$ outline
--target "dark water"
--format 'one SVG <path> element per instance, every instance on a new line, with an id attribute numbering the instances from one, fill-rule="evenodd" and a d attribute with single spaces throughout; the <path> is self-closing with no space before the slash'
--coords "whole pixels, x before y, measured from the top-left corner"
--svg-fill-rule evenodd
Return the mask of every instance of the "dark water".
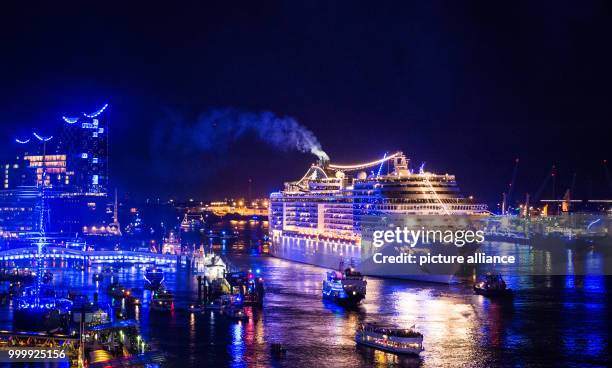
<path id="1" fill-rule="evenodd" d="M 498 302 L 474 295 L 468 285 L 435 285 L 396 280 L 368 279 L 368 295 L 362 306 L 351 311 L 321 300 L 321 283 L 325 270 L 312 266 L 288 262 L 260 254 L 257 239 L 262 233 L 258 224 L 239 226 L 243 237 L 235 242 L 227 242 L 219 246 L 235 266 L 260 270 L 266 282 L 266 296 L 263 311 L 254 311 L 248 321 L 233 322 L 214 312 L 191 314 L 185 310 L 190 301 L 197 297 L 195 278 L 185 268 L 167 272 L 166 285 L 177 294 L 176 310 L 167 313 L 150 311 L 147 302 L 135 311 L 135 317 L 140 320 L 143 336 L 155 347 L 167 353 L 169 367 L 216 366 L 340 367 L 399 366 L 418 367 L 488 367 L 493 366 L 516 367 L 564 366 L 573 367 L 602 367 L 611 365 L 610 336 L 612 330 L 611 305 L 612 277 L 592 276 L 508 277 L 507 282 L 516 292 L 512 301 Z M 420 358 L 403 358 L 366 348 L 356 347 L 353 338 L 357 326 L 364 321 L 392 322 L 404 326 L 416 325 L 423 332 L 425 349 Z M 93 295 L 97 287 L 104 299 L 107 280 L 99 286 L 91 281 L 91 275 L 68 269 L 56 269 L 54 284 Z M 128 268 L 119 272 L 120 281 L 127 286 L 142 288 L 142 271 L 137 268 Z M 280 341 L 287 349 L 286 357 L 278 359 L 271 356 L 270 345 Z M 10 308 L 3 305 L 0 314 L 0 325 L 10 328 Z"/>

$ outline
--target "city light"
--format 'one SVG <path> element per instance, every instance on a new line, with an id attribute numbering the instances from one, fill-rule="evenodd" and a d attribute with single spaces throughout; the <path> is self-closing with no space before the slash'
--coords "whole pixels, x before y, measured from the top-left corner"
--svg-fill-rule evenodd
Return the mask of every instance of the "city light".
<path id="1" fill-rule="evenodd" d="M 95 118 L 105 111 L 108 106 L 108 102 L 107 104 L 105 104 L 98 110 L 90 114 L 83 113 L 84 116 L 88 118 Z"/>
<path id="2" fill-rule="evenodd" d="M 31 133 L 40 141 L 45 142 L 49 141 L 54 137 L 52 136 L 44 137 L 40 135 L 35 132 Z"/>
<path id="3" fill-rule="evenodd" d="M 80 119 L 77 117 L 70 117 L 62 116 L 62 118 L 66 123 L 70 124 L 74 124 Z"/>

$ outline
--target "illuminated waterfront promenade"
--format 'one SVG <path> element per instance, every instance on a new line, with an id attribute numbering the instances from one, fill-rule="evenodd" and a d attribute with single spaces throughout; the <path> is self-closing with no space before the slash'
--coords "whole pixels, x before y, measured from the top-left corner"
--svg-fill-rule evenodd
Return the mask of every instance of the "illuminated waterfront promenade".
<path id="1" fill-rule="evenodd" d="M 185 260 L 185 257 L 180 258 L 176 255 L 152 253 L 148 252 L 120 251 L 84 251 L 59 247 L 47 247 L 47 251 L 42 257 L 50 260 L 78 260 L 83 261 L 87 264 L 102 263 L 126 263 L 143 264 L 174 265 L 181 263 L 181 259 Z M 3 263 L 7 261 L 15 261 L 31 259 L 35 259 L 37 247 L 23 247 L 2 251 L 0 253 L 0 259 Z"/>

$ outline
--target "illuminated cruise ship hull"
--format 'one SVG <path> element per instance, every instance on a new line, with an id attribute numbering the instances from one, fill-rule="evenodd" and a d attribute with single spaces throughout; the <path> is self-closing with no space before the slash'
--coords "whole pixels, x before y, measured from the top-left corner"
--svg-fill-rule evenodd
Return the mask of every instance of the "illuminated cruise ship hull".
<path id="1" fill-rule="evenodd" d="M 371 260 L 373 254 L 363 254 L 361 244 L 338 240 L 327 240 L 315 239 L 296 234 L 277 231 L 272 233 L 270 254 L 278 258 L 317 266 L 329 269 L 338 269 L 340 264 L 351 265 L 361 272 L 369 276 L 403 279 L 417 281 L 441 283 L 461 283 L 463 278 L 457 275 L 457 269 L 451 270 L 446 266 L 436 270 L 422 268 L 415 264 L 411 265 L 403 265 L 400 273 L 393 274 L 386 272 L 370 274 L 368 270 L 372 269 L 372 265 L 366 266 L 361 263 L 365 256 Z M 476 248 L 468 246 L 461 248 L 444 245 L 414 247 L 410 250 L 416 255 L 428 253 L 435 254 L 453 255 L 473 253 Z"/>

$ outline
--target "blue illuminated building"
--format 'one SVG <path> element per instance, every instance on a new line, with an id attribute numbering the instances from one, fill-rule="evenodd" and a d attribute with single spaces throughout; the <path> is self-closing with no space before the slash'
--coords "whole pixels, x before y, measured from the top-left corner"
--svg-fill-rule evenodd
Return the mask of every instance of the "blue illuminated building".
<path id="1" fill-rule="evenodd" d="M 9 189 L 0 191 L 0 236 L 6 238 L 15 237 L 21 234 L 25 234 L 36 230 L 40 209 L 40 191 L 35 187 L 19 187 L 21 188 Z"/>
<path id="2" fill-rule="evenodd" d="M 41 227 L 34 221 L 37 217 L 37 207 L 33 198 L 40 195 L 36 190 L 43 185 L 45 189 L 49 215 L 46 220 L 49 231 L 55 233 L 83 233 L 85 229 L 95 229 L 99 233 L 104 233 L 112 221 L 108 192 L 109 187 L 108 164 L 109 149 L 108 144 L 109 129 L 107 115 L 108 104 L 103 104 L 96 111 L 63 117 L 57 120 L 56 129 L 51 130 L 52 134 L 44 135 L 36 131 L 26 135 L 14 138 L 15 157 L 2 164 L 3 186 L 0 195 L 0 207 L 3 216 L 0 222 L 0 234 L 13 237 Z"/>
<path id="3" fill-rule="evenodd" d="M 69 187 L 73 193 L 104 194 L 108 193 L 108 122 L 104 113 L 108 107 L 106 103 L 99 109 L 92 113 L 83 113 L 79 116 L 71 117 L 62 117 L 64 122 L 59 137 L 59 147 L 67 156 L 67 171 L 72 175 Z"/>

